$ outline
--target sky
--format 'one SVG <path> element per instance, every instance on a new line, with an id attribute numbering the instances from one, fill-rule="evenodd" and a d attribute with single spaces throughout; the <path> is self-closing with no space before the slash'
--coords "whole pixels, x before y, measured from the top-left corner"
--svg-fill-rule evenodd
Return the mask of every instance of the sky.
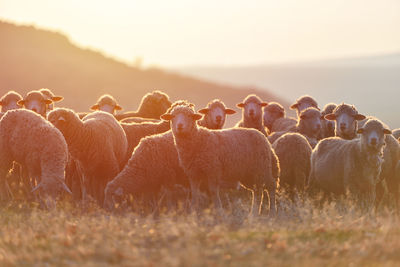
<path id="1" fill-rule="evenodd" d="M 329 1 L 313 0 L 247 0 L 243 1 L 229 0 L 117 0 L 110 1 L 94 0 L 0 0 L 0 19 L 23 24 L 32 24 L 38 27 L 63 32 L 77 45 L 102 51 L 107 55 L 131 63 L 141 57 L 145 66 L 155 65 L 169 67 L 201 65 L 252 65 L 306 61 L 385 54 L 400 51 L 400 0 L 333 0 Z"/>

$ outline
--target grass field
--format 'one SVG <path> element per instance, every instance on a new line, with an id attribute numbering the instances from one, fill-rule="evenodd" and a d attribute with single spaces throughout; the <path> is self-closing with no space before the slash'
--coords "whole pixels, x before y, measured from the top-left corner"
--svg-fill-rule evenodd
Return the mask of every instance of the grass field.
<path id="1" fill-rule="evenodd" d="M 161 213 L 159 217 L 143 216 L 130 212 L 113 215 L 93 206 L 83 208 L 73 207 L 67 202 L 62 202 L 55 211 L 45 211 L 38 208 L 33 204 L 21 203 L 13 203 L 0 208 L 0 266 L 106 266 L 110 265 L 129 266 L 300 266 L 394 266 L 400 264 L 400 230 L 398 217 L 391 212 L 385 211 L 375 215 L 362 215 L 349 204 L 345 203 L 345 208 L 338 208 L 333 204 L 327 205 L 321 210 L 313 210 L 309 204 L 299 207 L 286 208 L 274 220 L 265 216 L 249 219 L 247 215 L 247 205 L 235 203 L 233 213 L 228 210 L 224 216 L 215 216 L 212 210 L 206 210 L 200 216 L 173 212 Z"/>

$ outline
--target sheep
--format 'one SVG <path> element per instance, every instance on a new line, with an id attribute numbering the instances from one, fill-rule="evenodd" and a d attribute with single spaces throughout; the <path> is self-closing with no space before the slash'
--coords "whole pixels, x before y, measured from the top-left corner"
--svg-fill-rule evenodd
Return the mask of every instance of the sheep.
<path id="1" fill-rule="evenodd" d="M 322 121 L 322 128 L 320 136 L 320 139 L 325 139 L 323 138 L 331 137 L 335 136 L 335 122 L 327 120 L 326 120 L 324 116 L 333 112 L 333 110 L 338 106 L 334 103 L 329 103 L 327 104 L 326 104 L 321 112 L 321 113 L 323 117 Z"/>
<path id="2" fill-rule="evenodd" d="M 192 207 L 198 207 L 199 189 L 206 183 L 216 208 L 220 210 L 222 206 L 219 194 L 221 183 L 234 184 L 240 182 L 245 187 L 253 192 L 252 214 L 260 214 L 262 210 L 263 191 L 265 186 L 269 194 L 270 204 L 270 214 L 275 214 L 275 191 L 277 187 L 277 181 L 279 174 L 279 165 L 278 160 L 267 139 L 258 131 L 254 129 L 234 128 L 222 130 L 211 130 L 197 125 L 196 121 L 202 118 L 201 114 L 195 112 L 193 107 L 183 106 L 176 106 L 168 113 L 161 116 L 163 120 L 170 121 L 175 144 L 178 154 L 179 162 L 188 178 L 192 194 Z"/>
<path id="3" fill-rule="evenodd" d="M 309 143 L 305 137 L 298 133 L 286 133 L 276 140 L 272 145 L 273 148 L 279 160 L 280 170 L 281 170 L 279 180 L 280 187 L 285 189 L 291 199 L 294 200 L 295 193 L 303 193 L 307 182 L 311 165 L 310 161 L 312 149 Z"/>
<path id="4" fill-rule="evenodd" d="M 45 203 L 50 207 L 51 203 L 48 198 L 55 199 L 62 191 L 71 192 L 65 184 L 65 175 L 64 173 L 68 158 L 68 151 L 66 142 L 61 132 L 41 116 L 29 110 L 19 109 L 8 111 L 0 121 L 0 179 L 3 186 L 5 181 L 5 176 L 12 166 L 14 161 L 20 164 L 28 173 L 29 177 L 36 178 L 39 184 L 32 190 L 38 192 L 40 196 L 47 200 Z"/>
<path id="5" fill-rule="evenodd" d="M 399 139 L 400 137 L 400 128 L 396 128 L 398 129 L 394 129 L 392 132 L 392 135 L 397 139 Z"/>
<path id="6" fill-rule="evenodd" d="M 268 129 L 268 133 L 272 133 L 272 132 L 288 130 L 286 127 L 283 127 L 283 121 L 289 121 L 286 119 L 289 119 L 292 123 L 289 128 L 293 127 L 296 123 L 297 122 L 295 119 L 291 118 L 285 118 L 286 114 L 284 109 L 282 105 L 276 102 L 269 102 L 268 105 L 263 108 L 263 120 L 264 126 Z M 273 126 L 275 126 L 275 128 L 273 131 Z M 281 129 L 281 125 L 282 123 L 282 127 Z M 275 123 L 278 122 L 278 124 Z"/>
<path id="7" fill-rule="evenodd" d="M 290 106 L 291 109 L 296 110 L 296 111 L 298 118 L 302 111 L 310 107 L 313 107 L 319 110 L 318 105 L 316 101 L 313 97 L 306 95 L 304 95 L 296 100 L 296 102 Z"/>
<path id="8" fill-rule="evenodd" d="M 102 206 L 104 199 L 104 190 L 108 181 L 112 180 L 122 169 L 126 161 L 127 149 L 127 142 L 125 133 L 118 121 L 110 114 L 102 111 L 97 111 L 85 116 L 81 121 L 75 112 L 69 109 L 63 108 L 58 108 L 48 113 L 48 120 L 56 126 L 63 134 L 68 145 L 69 151 L 72 157 L 78 161 L 83 171 L 85 190 Z"/>
<path id="9" fill-rule="evenodd" d="M 33 90 L 35 91 L 32 91 L 28 92 L 24 99 L 18 101 L 17 103 L 19 106 L 23 106 L 27 109 L 31 110 L 39 114 L 43 117 L 45 118 L 46 117 L 47 109 L 48 105 L 52 104 L 53 101 L 44 96 L 44 94 L 39 91 Z"/>
<path id="10" fill-rule="evenodd" d="M 0 99 L 1 111 L 3 113 L 9 110 L 15 109 L 19 109 L 20 107 L 21 106 L 16 103 L 20 100 L 22 100 L 22 96 L 18 93 L 14 91 L 9 91 Z"/>
<path id="11" fill-rule="evenodd" d="M 205 127 L 209 129 L 222 129 L 225 123 L 226 117 L 227 115 L 231 115 L 236 113 L 236 111 L 232 109 L 226 107 L 224 103 L 222 101 L 218 99 L 214 99 L 214 100 L 208 103 L 206 108 L 200 109 L 198 112 L 204 115 L 202 119 L 198 121 L 198 125 Z"/>
<path id="12" fill-rule="evenodd" d="M 348 140 L 337 137 L 332 137 L 321 140 L 312 152 L 311 159 L 311 169 L 309 179 L 309 187 L 310 191 L 322 190 L 325 198 L 330 194 L 339 195 L 344 195 L 349 191 L 351 195 L 358 201 L 368 204 L 370 209 L 375 200 L 375 195 L 376 185 L 379 180 L 383 159 L 383 149 L 385 145 L 385 135 L 389 135 L 392 132 L 384 126 L 383 123 L 376 119 L 370 119 L 363 127 L 357 130 L 361 137 L 352 140 Z"/>
<path id="13" fill-rule="evenodd" d="M 140 117 L 147 118 L 160 119 L 160 115 L 164 114 L 167 110 L 172 104 L 170 100 L 169 101 L 169 96 L 165 93 L 157 90 L 147 94 L 142 98 L 140 105 L 137 111 L 131 111 L 120 114 L 115 115 L 116 119 L 120 121 L 121 120 L 130 117 Z"/>
<path id="14" fill-rule="evenodd" d="M 152 122 L 132 123 L 128 123 L 120 122 L 120 126 L 121 125 L 125 132 L 128 143 L 127 160 L 128 160 L 132 153 L 134 149 L 139 143 L 142 138 L 148 136 L 161 133 L 168 131 L 170 128 L 169 122 L 161 121 L 157 123 Z"/>
<path id="15" fill-rule="evenodd" d="M 238 103 L 236 107 L 242 108 L 242 120 L 237 123 L 235 127 L 253 128 L 258 130 L 266 136 L 267 136 L 263 123 L 262 112 L 262 108 L 268 105 L 268 103 L 264 102 L 257 96 L 253 94 L 251 94 L 246 97 L 242 103 Z"/>
<path id="16" fill-rule="evenodd" d="M 319 135 L 321 130 L 321 114 L 319 110 L 313 107 L 309 107 L 301 112 L 296 126 L 295 126 L 287 132 L 297 132 L 301 134 L 306 137 L 312 147 L 313 147 L 317 144 Z M 280 137 L 286 133 L 284 130 L 280 132 L 276 132 L 271 134 L 268 138 L 271 143 L 273 143 Z"/>
<path id="17" fill-rule="evenodd" d="M 54 95 L 54 94 L 51 90 L 46 88 L 43 88 L 38 91 L 40 92 L 48 99 L 52 100 L 53 103 L 49 104 L 47 107 L 47 111 L 50 111 L 54 109 L 54 104 L 55 102 L 59 102 L 63 100 L 64 98 L 62 96 L 58 96 Z"/>
<path id="18" fill-rule="evenodd" d="M 92 105 L 90 109 L 94 111 L 98 110 L 102 111 L 107 112 L 114 115 L 116 114 L 116 111 L 122 110 L 122 108 L 117 102 L 114 97 L 108 94 L 104 94 L 106 95 L 102 95 L 97 101 L 96 104 Z"/>
<path id="19" fill-rule="evenodd" d="M 342 103 L 335 108 L 332 113 L 326 115 L 323 117 L 327 120 L 335 121 L 335 135 L 348 140 L 354 139 L 357 135 L 358 121 L 364 120 L 367 117 L 358 113 L 357 109 L 353 106 L 347 105 L 349 104 Z"/>
<path id="20" fill-rule="evenodd" d="M 171 194 L 176 192 L 176 186 L 179 185 L 185 188 L 189 187 L 187 178 L 179 164 L 178 155 L 175 148 L 173 136 L 170 129 L 168 132 L 143 138 L 135 149 L 130 159 L 122 171 L 111 181 L 107 185 L 105 192 L 104 209 L 112 210 L 116 203 L 116 199 L 128 195 L 132 195 L 134 199 L 141 199 L 148 203 L 153 203 L 161 198 L 159 197 L 165 188 Z"/>

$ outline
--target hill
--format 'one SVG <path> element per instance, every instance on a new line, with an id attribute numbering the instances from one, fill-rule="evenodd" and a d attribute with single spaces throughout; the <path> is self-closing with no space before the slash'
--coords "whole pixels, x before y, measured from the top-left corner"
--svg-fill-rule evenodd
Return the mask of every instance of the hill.
<path id="1" fill-rule="evenodd" d="M 400 54 L 388 54 L 366 57 L 349 58 L 290 64 L 283 64 L 235 67 L 215 66 L 211 67 L 203 66 L 196 66 L 173 69 L 181 73 L 195 77 L 226 83 L 237 86 L 249 85 L 264 88 L 270 88 L 273 93 L 292 102 L 300 95 L 309 94 L 315 97 L 322 106 L 329 102 L 339 103 L 343 102 L 355 104 L 362 113 L 376 116 L 394 128 L 400 127 L 400 119 L 398 115 L 400 82 Z"/>
<path id="2" fill-rule="evenodd" d="M 255 93 L 267 101 L 278 100 L 286 105 L 288 104 L 267 91 L 248 87 L 230 86 L 172 73 L 157 68 L 141 69 L 131 66 L 108 57 L 97 51 L 81 48 L 75 45 L 63 34 L 40 29 L 30 26 L 19 26 L 6 22 L 0 22 L 0 34 L 1 38 L 0 47 L 0 94 L 2 95 L 9 90 L 14 90 L 24 94 L 28 91 L 45 87 L 52 89 L 56 94 L 63 95 L 66 99 L 60 104 L 81 111 L 86 111 L 96 100 L 102 94 L 109 93 L 115 96 L 125 110 L 136 110 L 141 98 L 145 93 L 157 89 L 167 92 L 172 100 L 186 99 L 195 103 L 198 109 L 214 98 L 221 98 L 228 106 L 232 107 L 250 93 Z M 228 125 L 233 125 L 239 118 L 238 114 L 228 120 Z"/>

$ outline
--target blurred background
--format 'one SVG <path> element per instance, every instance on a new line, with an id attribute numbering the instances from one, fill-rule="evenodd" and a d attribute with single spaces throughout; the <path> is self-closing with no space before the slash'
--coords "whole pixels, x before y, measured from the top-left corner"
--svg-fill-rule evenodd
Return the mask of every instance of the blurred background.
<path id="1" fill-rule="evenodd" d="M 249 0 L 245 1 L 211 0 L 196 1 L 180 0 L 115 1 L 39 0 L 34 1 L 0 0 L 0 95 L 12 89 L 24 95 L 27 91 L 42 88 L 49 88 L 66 99 L 59 104 L 84 112 L 105 92 L 115 96 L 125 110 L 136 110 L 144 93 L 157 89 L 167 92 L 172 100 L 187 99 L 195 103 L 198 109 L 214 98 L 220 98 L 231 108 L 249 93 L 256 93 L 266 101 L 279 101 L 287 107 L 300 96 L 306 94 L 314 96 L 322 107 L 329 102 L 354 104 L 362 114 L 378 116 L 392 128 L 400 127 L 399 105 L 400 83 L 400 0 L 346 0 L 328 1 L 306 0 L 265 1 Z M 228 120 L 228 125 L 232 125 L 239 119 L 240 113 Z"/>

